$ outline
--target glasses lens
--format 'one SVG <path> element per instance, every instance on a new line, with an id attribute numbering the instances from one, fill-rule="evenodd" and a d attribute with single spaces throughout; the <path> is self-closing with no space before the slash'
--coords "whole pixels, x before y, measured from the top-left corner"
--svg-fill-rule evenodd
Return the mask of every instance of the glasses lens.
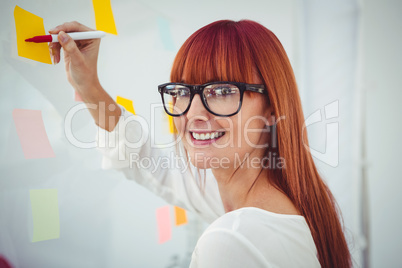
<path id="1" fill-rule="evenodd" d="M 203 94 L 209 109 L 215 113 L 222 115 L 229 115 L 234 113 L 238 110 L 240 103 L 240 89 L 236 85 L 228 84 L 213 84 L 204 88 Z"/>
<path id="2" fill-rule="evenodd" d="M 163 88 L 163 97 L 165 106 L 167 111 L 168 111 L 172 114 L 177 115 L 182 113 L 186 110 L 189 105 L 190 101 L 190 90 L 188 87 L 180 85 L 168 85 Z"/>

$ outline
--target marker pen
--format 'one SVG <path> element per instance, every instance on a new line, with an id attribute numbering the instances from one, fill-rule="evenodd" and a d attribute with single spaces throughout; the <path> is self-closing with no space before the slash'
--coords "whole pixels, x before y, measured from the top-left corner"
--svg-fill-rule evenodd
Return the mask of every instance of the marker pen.
<path id="1" fill-rule="evenodd" d="M 95 39 L 105 37 L 106 33 L 102 31 L 88 31 L 84 32 L 70 32 L 65 34 L 67 34 L 74 40 L 78 40 Z M 58 40 L 58 36 L 57 34 L 53 34 L 51 35 L 35 36 L 35 37 L 24 40 L 27 42 L 43 43 L 48 42 L 59 42 Z"/>

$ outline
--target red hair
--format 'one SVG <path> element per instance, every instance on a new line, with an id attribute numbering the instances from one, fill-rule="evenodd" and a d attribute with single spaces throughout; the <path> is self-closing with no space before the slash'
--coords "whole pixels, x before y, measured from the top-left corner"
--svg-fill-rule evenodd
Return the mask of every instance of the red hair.
<path id="1" fill-rule="evenodd" d="M 305 218 L 312 234 L 317 249 L 319 261 L 322 267 L 351 267 L 351 258 L 342 228 L 340 212 L 333 196 L 328 187 L 319 175 L 309 150 L 304 147 L 308 145 L 306 129 L 303 128 L 304 118 L 300 99 L 294 74 L 286 53 L 277 37 L 269 30 L 256 22 L 248 20 L 235 21 L 224 20 L 214 22 L 200 29 L 188 38 L 179 51 L 174 61 L 171 73 L 171 82 L 181 82 L 185 73 L 186 83 L 193 84 L 201 84 L 211 81 L 232 81 L 250 83 L 254 83 L 255 70 L 268 91 L 268 97 L 267 108 L 272 105 L 275 117 L 285 116 L 285 120 L 280 120 L 276 127 L 277 148 L 270 148 L 286 160 L 286 167 L 282 169 L 271 172 L 269 179 L 274 186 L 286 194 Z"/>

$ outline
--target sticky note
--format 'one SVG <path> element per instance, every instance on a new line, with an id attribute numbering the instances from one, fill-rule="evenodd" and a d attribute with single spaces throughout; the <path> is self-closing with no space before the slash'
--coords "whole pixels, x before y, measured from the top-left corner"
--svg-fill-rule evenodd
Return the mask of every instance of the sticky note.
<path id="1" fill-rule="evenodd" d="M 176 127 L 175 128 L 173 117 L 169 115 L 166 116 L 168 116 L 169 128 L 169 132 L 172 134 L 176 134 L 178 133 Z"/>
<path id="2" fill-rule="evenodd" d="M 38 189 L 34 190 L 30 190 L 30 198 L 32 211 L 33 221 L 33 235 L 32 242 L 44 241 L 45 240 L 56 239 L 60 237 L 60 225 L 58 204 L 57 189 Z"/>
<path id="3" fill-rule="evenodd" d="M 48 47 L 47 43 L 39 43 L 25 42 L 25 39 L 31 38 L 35 36 L 42 35 L 46 35 L 42 18 L 31 13 L 23 9 L 18 6 L 16 6 L 14 10 L 14 15 L 16 31 L 18 54 L 19 56 L 44 63 L 52 64 Z"/>
<path id="4" fill-rule="evenodd" d="M 96 29 L 99 30 L 109 33 L 117 35 L 117 32 L 110 0 L 92 0 L 95 14 L 96 25 Z"/>
<path id="5" fill-rule="evenodd" d="M 74 100 L 78 102 L 83 102 L 82 98 L 81 97 L 78 92 L 77 93 L 74 89 Z"/>
<path id="6" fill-rule="evenodd" d="M 133 114 L 135 114 L 135 111 L 133 105 L 133 101 L 119 96 L 117 96 L 116 101 L 118 104 L 122 105 L 125 109 Z"/>
<path id="7" fill-rule="evenodd" d="M 13 118 L 16 128 L 19 139 L 26 159 L 45 158 L 56 157 L 53 150 L 48 139 L 43 120 L 41 110 L 14 109 L 12 113 Z"/>
<path id="8" fill-rule="evenodd" d="M 171 51 L 175 51 L 175 47 L 171 34 L 170 24 L 168 20 L 164 18 L 158 16 L 157 21 L 159 32 L 160 38 L 163 45 L 165 49 Z"/>
<path id="9" fill-rule="evenodd" d="M 170 216 L 169 210 L 170 210 L 169 206 L 163 206 L 165 207 L 158 208 L 156 211 L 158 234 L 159 239 L 158 240 L 159 244 L 164 243 L 169 240 L 171 239 L 172 234 L 172 230 Z"/>
<path id="10" fill-rule="evenodd" d="M 175 225 L 177 226 L 185 224 L 189 221 L 187 221 L 186 211 L 182 208 L 176 206 L 174 207 L 175 213 Z"/>

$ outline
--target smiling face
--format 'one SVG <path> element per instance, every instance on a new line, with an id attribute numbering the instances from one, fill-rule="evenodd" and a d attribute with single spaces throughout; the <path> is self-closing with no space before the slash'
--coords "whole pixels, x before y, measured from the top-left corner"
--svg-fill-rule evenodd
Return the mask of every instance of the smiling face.
<path id="1" fill-rule="evenodd" d="M 208 112 L 203 105 L 199 95 L 195 96 L 187 113 L 182 116 L 174 118 L 174 122 L 187 152 L 193 165 L 201 169 L 214 168 L 227 168 L 232 169 L 237 167 L 248 153 L 251 157 L 263 157 L 268 139 L 266 124 L 271 124 L 267 121 L 272 111 L 267 105 L 267 96 L 259 93 L 245 91 L 242 106 L 240 112 L 233 116 L 227 117 L 222 117 L 216 116 Z M 261 84 L 260 80 L 255 78 L 252 84 Z"/>
<path id="2" fill-rule="evenodd" d="M 267 144 L 270 135 L 266 126 L 267 122 L 273 112 L 267 95 L 254 92 L 246 91 L 243 96 L 242 106 L 240 112 L 230 117 L 220 117 L 209 113 L 203 105 L 199 95 L 194 96 L 190 108 L 184 115 L 174 118 L 175 125 L 193 164 L 200 168 L 236 168 L 247 154 L 262 158 L 267 149 L 260 145 Z M 248 32 L 239 28 L 237 22 L 223 21 L 210 24 L 202 28 L 189 37 L 180 49 L 173 64 L 170 80 L 175 83 L 184 83 L 194 85 L 199 85 L 211 82 L 224 81 L 240 82 L 251 84 L 264 84 L 255 60 L 255 56 L 250 38 L 246 36 Z M 265 85 L 266 90 L 271 90 Z"/>

